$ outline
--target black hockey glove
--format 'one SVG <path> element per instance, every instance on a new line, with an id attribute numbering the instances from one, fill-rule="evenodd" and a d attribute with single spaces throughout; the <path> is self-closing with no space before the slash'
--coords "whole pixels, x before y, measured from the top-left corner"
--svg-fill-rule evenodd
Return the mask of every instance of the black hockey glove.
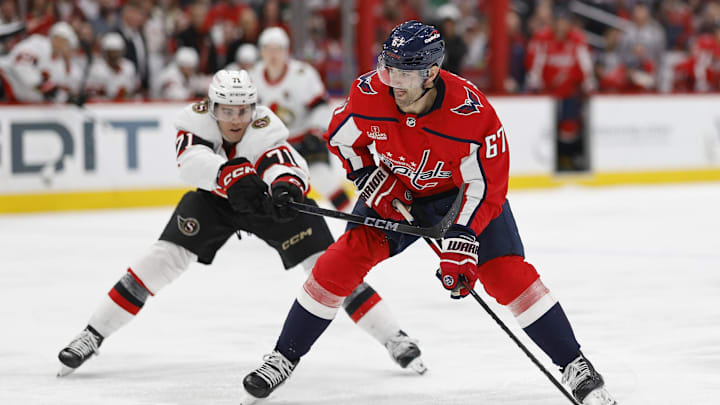
<path id="1" fill-rule="evenodd" d="M 236 212 L 244 214 L 250 214 L 264 216 L 270 215 L 270 210 L 269 197 L 267 194 L 267 186 L 259 176 L 251 163 L 244 157 L 232 159 L 223 164 L 219 169 L 217 179 L 218 185 L 225 190 L 230 204 Z"/>
<path id="2" fill-rule="evenodd" d="M 289 205 L 289 201 L 302 202 L 304 199 L 304 186 L 301 180 L 292 175 L 284 175 L 273 181 L 271 188 L 272 200 L 274 207 L 274 218 L 279 222 L 287 222 L 292 220 L 298 215 L 298 211 Z"/>

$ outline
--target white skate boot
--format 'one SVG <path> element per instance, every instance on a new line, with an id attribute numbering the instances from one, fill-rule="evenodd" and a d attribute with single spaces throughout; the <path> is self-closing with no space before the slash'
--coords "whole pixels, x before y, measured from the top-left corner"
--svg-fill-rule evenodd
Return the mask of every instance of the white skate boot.
<path id="1" fill-rule="evenodd" d="M 577 358 L 565 367 L 563 371 L 562 382 L 568 386 L 576 400 L 583 405 L 616 405 L 617 403 L 604 387 L 604 381 L 601 375 L 597 372 L 589 361 L 581 354 Z"/>
<path id="2" fill-rule="evenodd" d="M 57 374 L 58 378 L 68 375 L 73 372 L 92 356 L 98 354 L 98 349 L 104 338 L 89 326 L 79 334 L 63 349 L 59 352 L 58 356 L 61 366 Z"/>
<path id="3" fill-rule="evenodd" d="M 402 329 L 398 334 L 391 338 L 385 345 L 392 359 L 403 368 L 409 368 L 422 375 L 427 371 L 427 367 L 424 364 L 420 356 L 421 352 L 417 344 L 417 340 L 410 338 Z"/>

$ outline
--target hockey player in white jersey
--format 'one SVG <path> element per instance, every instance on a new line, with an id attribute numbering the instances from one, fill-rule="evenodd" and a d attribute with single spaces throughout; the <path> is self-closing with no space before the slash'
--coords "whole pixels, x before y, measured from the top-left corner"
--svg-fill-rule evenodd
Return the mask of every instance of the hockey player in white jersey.
<path id="1" fill-rule="evenodd" d="M 256 46 L 250 43 L 246 43 L 240 46 L 239 46 L 236 52 L 234 61 L 226 66 L 224 70 L 242 70 L 251 71 L 254 66 L 258 60 L 258 51 Z"/>
<path id="2" fill-rule="evenodd" d="M 124 57 L 125 49 L 125 43 L 121 35 L 115 32 L 109 32 L 104 35 L 101 41 L 101 58 L 94 58 L 90 67 L 86 84 L 86 91 L 90 99 L 111 100 L 117 101 L 130 98 L 135 94 L 140 85 L 134 64 L 128 59 Z"/>
<path id="3" fill-rule="evenodd" d="M 29 37 L 15 45 L 9 54 L 0 58 L 0 76 L 7 91 L 6 97 L 11 101 L 26 102 L 65 102 L 78 90 L 82 75 L 81 68 L 72 62 L 72 55 L 78 44 L 78 39 L 72 27 L 64 22 L 58 22 L 51 27 L 48 36 L 36 34 Z"/>
<path id="4" fill-rule="evenodd" d="M 214 75 L 208 91 L 208 99 L 186 106 L 176 120 L 176 151 L 180 177 L 198 189 L 183 196 L 158 240 L 128 268 L 92 314 L 86 328 L 58 353 L 61 364 L 58 376 L 70 374 L 97 352 L 102 342 L 133 319 L 148 299 L 181 275 L 193 261 L 211 265 L 217 250 L 233 235 L 241 230 L 254 234 L 276 250 L 287 270 L 299 264 L 308 274 L 318 257 L 334 240 L 323 218 L 299 213 L 286 205 L 289 200 L 315 202 L 305 198 L 308 188 L 308 169 L 305 161 L 286 140 L 288 132 L 281 120 L 267 107 L 256 106 L 257 92 L 246 71 L 231 71 L 221 70 Z M 362 283 L 342 304 L 353 321 L 386 347 L 394 361 L 421 374 L 425 371 L 417 343 L 402 331 L 383 300 L 368 284 Z M 267 269 L 247 269 L 251 271 L 263 271 Z"/>
<path id="5" fill-rule="evenodd" d="M 328 149 L 322 137 L 332 116 L 327 100 L 326 89 L 317 71 L 307 63 L 290 58 L 289 51 L 289 39 L 283 28 L 271 27 L 261 33 L 258 42 L 260 50 L 261 60 L 250 72 L 252 80 L 258 86 L 260 103 L 269 106 L 287 126 L 290 132 L 289 142 L 305 157 L 309 165 L 313 188 L 320 194 L 332 202 L 336 208 L 343 209 L 349 206 L 349 198 L 343 187 L 344 177 L 332 170 Z"/>
<path id="6" fill-rule="evenodd" d="M 204 88 L 207 88 L 207 80 L 209 76 L 202 75 L 197 72 L 197 68 L 199 63 L 199 57 L 197 52 L 194 48 L 188 47 L 181 47 L 176 52 L 172 62 L 166 68 L 162 70 L 154 81 L 153 88 L 153 98 L 157 99 L 172 100 L 189 100 L 202 95 Z"/>

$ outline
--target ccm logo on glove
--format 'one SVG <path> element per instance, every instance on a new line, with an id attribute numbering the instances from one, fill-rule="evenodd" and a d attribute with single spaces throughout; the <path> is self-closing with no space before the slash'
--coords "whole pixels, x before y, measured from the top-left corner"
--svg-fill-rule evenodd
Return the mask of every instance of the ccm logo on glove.
<path id="1" fill-rule="evenodd" d="M 251 166 L 242 166 L 235 168 L 224 176 L 222 180 L 222 187 L 226 187 L 234 181 L 232 180 L 251 174 L 257 174 L 256 170 Z"/>

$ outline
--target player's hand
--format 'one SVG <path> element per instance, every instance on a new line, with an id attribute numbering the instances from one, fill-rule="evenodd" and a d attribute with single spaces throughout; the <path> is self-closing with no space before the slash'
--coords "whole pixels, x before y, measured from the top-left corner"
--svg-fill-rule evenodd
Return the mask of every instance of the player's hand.
<path id="1" fill-rule="evenodd" d="M 462 298 L 468 295 L 469 291 L 460 284 L 460 277 L 464 276 L 466 285 L 470 288 L 473 289 L 477 278 L 477 261 L 479 244 L 473 231 L 467 227 L 455 224 L 450 227 L 441 243 L 440 264 L 440 279 L 444 288 L 451 290 L 451 298 L 456 299 Z"/>
<path id="2" fill-rule="evenodd" d="M 235 211 L 239 213 L 252 214 L 257 214 L 261 215 L 266 214 L 267 186 L 258 175 L 254 167 L 246 158 L 241 157 L 232 159 L 223 164 L 218 171 L 217 182 L 219 186 L 225 190 L 230 204 Z"/>
<path id="3" fill-rule="evenodd" d="M 289 205 L 290 201 L 302 202 L 304 198 L 304 185 L 300 179 L 292 175 L 286 175 L 277 178 L 271 185 L 271 190 L 272 200 L 274 207 L 274 218 L 279 222 L 287 222 L 297 217 L 298 211 Z"/>
<path id="4" fill-rule="evenodd" d="M 359 198 L 363 200 L 366 205 L 374 210 L 382 217 L 401 221 L 405 218 L 393 207 L 392 202 L 396 199 L 407 206 L 411 205 L 413 201 L 412 193 L 402 184 L 396 176 L 382 167 L 371 166 L 359 170 L 350 174 L 359 192 Z"/>

